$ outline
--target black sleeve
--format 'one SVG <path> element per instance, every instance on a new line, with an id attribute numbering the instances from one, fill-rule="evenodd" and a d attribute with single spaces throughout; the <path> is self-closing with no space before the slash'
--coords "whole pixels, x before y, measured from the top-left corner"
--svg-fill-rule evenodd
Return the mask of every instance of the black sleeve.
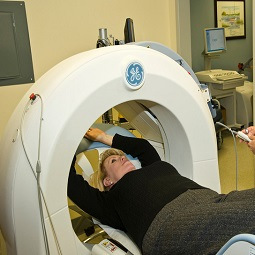
<path id="1" fill-rule="evenodd" d="M 69 175 L 68 184 L 68 190 L 67 188 L 68 197 L 78 206 L 87 213 L 101 221 L 104 224 L 110 225 L 114 227 L 119 227 L 118 216 L 115 211 L 111 199 L 109 199 L 109 192 L 102 192 L 92 187 L 85 181 L 81 175 L 77 175 L 74 167 L 76 158 L 74 157 L 70 171 Z"/>
<path id="2" fill-rule="evenodd" d="M 145 166 L 161 160 L 160 157 L 155 149 L 147 140 L 139 138 L 122 136 L 118 134 L 114 134 L 116 135 L 113 138 L 112 147 L 115 148 L 123 150 L 126 154 L 130 154 L 134 157 L 138 157 L 140 161 L 142 166 Z"/>

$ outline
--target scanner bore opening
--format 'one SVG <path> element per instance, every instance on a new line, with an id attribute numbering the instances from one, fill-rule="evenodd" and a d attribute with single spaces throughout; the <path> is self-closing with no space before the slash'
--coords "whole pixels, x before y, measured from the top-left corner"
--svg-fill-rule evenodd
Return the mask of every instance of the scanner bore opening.
<path id="1" fill-rule="evenodd" d="M 156 116 L 149 107 L 143 104 L 143 102 L 134 101 L 130 101 L 111 108 L 102 114 L 94 123 L 95 124 L 101 123 L 118 126 L 131 132 L 135 137 L 143 138 L 147 139 L 143 135 L 133 124 L 137 121 L 132 120 L 137 113 L 127 114 L 125 109 L 126 107 L 128 112 L 132 106 L 136 105 L 139 109 L 140 118 L 144 121 L 143 125 L 147 128 L 151 127 L 146 127 L 148 124 L 146 119 L 148 119 L 155 125 L 160 126 Z M 93 244 L 97 244 L 106 238 L 109 238 L 108 234 L 97 224 L 94 222 L 92 217 L 81 209 L 68 198 L 68 203 L 70 218 L 72 225 L 74 231 L 79 240 L 83 243 Z M 96 171 L 98 167 L 99 161 L 99 152 L 95 149 L 82 151 L 78 156 L 85 156 L 93 170 Z M 76 162 L 75 167 L 77 174 L 82 175 L 83 170 Z M 160 145 L 156 145 L 163 150 L 163 143 Z M 150 141 L 155 144 L 156 144 L 154 140 Z M 159 126 L 158 128 L 158 133 L 160 131 Z M 129 103 L 129 107 L 125 106 Z M 151 106 L 155 103 L 150 103 Z M 87 132 L 84 130 L 84 134 Z M 165 157 L 162 154 L 161 157 Z"/>

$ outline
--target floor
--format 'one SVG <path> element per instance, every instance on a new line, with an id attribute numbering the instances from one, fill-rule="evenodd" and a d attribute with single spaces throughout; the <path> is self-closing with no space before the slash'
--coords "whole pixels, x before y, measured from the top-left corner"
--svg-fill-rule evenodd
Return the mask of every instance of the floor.
<path id="1" fill-rule="evenodd" d="M 236 160 L 234 142 L 232 135 L 229 131 L 222 131 L 223 142 L 221 148 L 218 152 L 219 169 L 220 175 L 222 193 L 226 193 L 232 190 L 236 190 Z M 246 144 L 238 142 L 240 141 L 236 138 L 238 169 L 238 182 L 237 189 L 240 190 L 252 188 L 254 187 L 254 176 L 255 178 L 254 169 L 254 156 L 249 149 Z"/>

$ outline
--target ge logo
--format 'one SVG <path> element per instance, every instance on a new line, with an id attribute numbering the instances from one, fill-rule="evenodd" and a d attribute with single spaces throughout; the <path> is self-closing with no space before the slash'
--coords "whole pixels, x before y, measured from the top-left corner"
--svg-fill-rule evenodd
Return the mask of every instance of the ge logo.
<path id="1" fill-rule="evenodd" d="M 136 89 L 140 88 L 143 84 L 144 80 L 144 70 L 141 64 L 137 62 L 132 62 L 127 66 L 125 76 L 127 83 L 132 89 Z"/>

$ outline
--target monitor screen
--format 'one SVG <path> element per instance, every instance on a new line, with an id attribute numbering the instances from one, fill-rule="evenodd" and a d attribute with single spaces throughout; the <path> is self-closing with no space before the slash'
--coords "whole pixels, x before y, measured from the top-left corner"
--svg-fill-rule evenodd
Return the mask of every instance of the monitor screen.
<path id="1" fill-rule="evenodd" d="M 205 54 L 216 53 L 220 53 L 226 51 L 226 44 L 225 29 L 223 28 L 206 28 L 208 29 L 204 29 L 204 34 L 205 50 Z"/>
<path id="2" fill-rule="evenodd" d="M 124 39 L 125 43 L 135 42 L 134 28 L 133 21 L 131 18 L 127 18 L 125 23 L 124 32 Z"/>

